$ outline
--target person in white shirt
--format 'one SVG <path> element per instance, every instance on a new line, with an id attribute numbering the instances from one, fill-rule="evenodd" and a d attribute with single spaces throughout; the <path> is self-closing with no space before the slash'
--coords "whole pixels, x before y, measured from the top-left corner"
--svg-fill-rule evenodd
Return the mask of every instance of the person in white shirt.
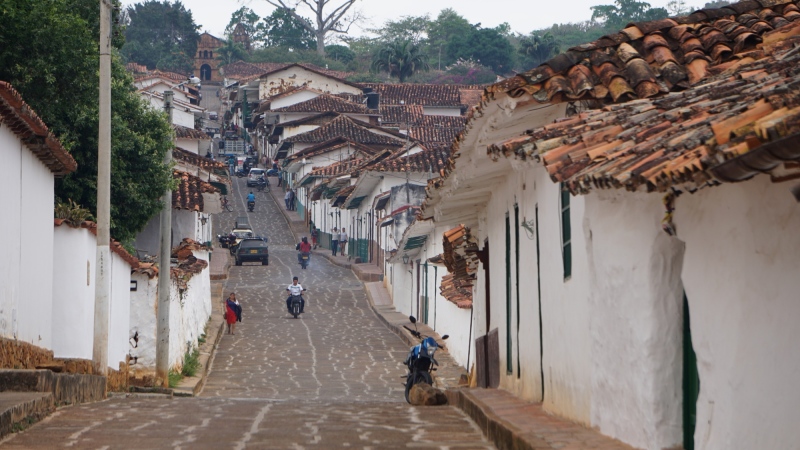
<path id="1" fill-rule="evenodd" d="M 348 236 L 345 228 L 343 227 L 340 234 L 339 238 L 339 242 L 340 254 L 345 255 L 347 242 L 348 240 Z"/>
<path id="2" fill-rule="evenodd" d="M 299 295 L 301 296 L 300 312 L 303 313 L 305 300 L 302 297 L 302 292 L 306 290 L 299 283 L 298 278 L 299 277 L 295 276 L 291 285 L 289 285 L 286 289 L 290 294 L 286 301 L 287 309 L 291 314 L 291 302 L 292 296 Z"/>

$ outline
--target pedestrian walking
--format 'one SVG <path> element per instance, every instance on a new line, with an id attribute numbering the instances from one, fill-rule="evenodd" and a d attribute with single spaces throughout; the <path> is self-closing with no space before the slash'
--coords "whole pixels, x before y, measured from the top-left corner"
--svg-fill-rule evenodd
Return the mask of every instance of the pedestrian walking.
<path id="1" fill-rule="evenodd" d="M 291 188 L 289 191 L 290 196 L 289 201 L 289 210 L 293 211 L 296 209 L 295 206 L 295 194 L 293 190 Z"/>
<path id="2" fill-rule="evenodd" d="M 345 228 L 343 227 L 341 230 L 339 240 L 340 254 L 345 255 L 346 253 L 346 247 L 348 240 L 348 236 Z"/>
<path id="3" fill-rule="evenodd" d="M 338 246 L 339 240 L 339 236 L 340 236 L 336 227 L 335 226 L 332 230 L 331 235 L 331 245 L 332 255 L 335 256 L 337 255 Z"/>
<path id="4" fill-rule="evenodd" d="M 286 192 L 284 197 L 286 209 L 289 210 L 291 210 L 290 202 L 292 197 L 292 190 L 290 189 L 289 188 Z"/>
<path id="5" fill-rule="evenodd" d="M 234 292 L 232 292 L 224 302 L 225 314 L 224 316 L 227 324 L 227 334 L 235 335 L 235 330 L 236 322 L 242 322 L 242 308 Z"/>
<path id="6" fill-rule="evenodd" d="M 234 156 L 230 156 L 228 160 L 228 164 L 231 177 L 235 175 L 236 159 Z"/>
<path id="7" fill-rule="evenodd" d="M 318 230 L 315 226 L 312 226 L 311 233 L 312 244 L 312 248 L 315 249 L 317 248 Z"/>

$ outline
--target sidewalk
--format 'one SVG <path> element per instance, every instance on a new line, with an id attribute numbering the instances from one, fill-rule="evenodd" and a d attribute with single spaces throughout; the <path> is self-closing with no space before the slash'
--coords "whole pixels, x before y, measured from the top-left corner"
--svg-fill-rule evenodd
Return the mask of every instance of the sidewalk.
<path id="1" fill-rule="evenodd" d="M 525 401 L 504 390 L 460 387 L 467 372 L 453 360 L 448 353 L 436 355 L 441 365 L 434 375 L 437 386 L 446 390 L 449 403 L 459 408 L 472 418 L 486 436 L 498 449 L 563 450 L 595 449 L 600 450 L 633 450 L 630 446 L 573 422 L 548 414 L 539 403 Z M 372 281 L 368 278 L 374 270 L 380 272 L 379 268 L 371 264 L 353 264 L 346 256 L 338 255 L 334 257 L 328 249 L 313 251 L 339 266 L 351 269 L 364 284 L 370 304 L 377 317 L 410 346 L 419 343 L 402 325 L 413 327 L 405 315 L 397 312 L 382 281 Z M 298 242 L 300 236 L 308 236 L 308 231 L 304 222 L 296 212 L 280 208 Z M 422 333 L 440 340 L 440 336 L 426 325 L 417 323 L 417 329 Z M 284 190 L 280 188 L 272 188 L 270 192 L 278 203 L 282 206 Z"/>

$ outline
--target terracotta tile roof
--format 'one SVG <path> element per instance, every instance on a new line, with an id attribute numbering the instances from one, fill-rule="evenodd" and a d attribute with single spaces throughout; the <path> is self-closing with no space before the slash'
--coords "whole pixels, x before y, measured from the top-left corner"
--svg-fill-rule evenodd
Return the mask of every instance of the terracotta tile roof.
<path id="1" fill-rule="evenodd" d="M 583 193 L 593 188 L 625 188 L 633 191 L 644 185 L 648 191 L 664 191 L 674 185 L 682 185 L 689 190 L 722 181 L 740 181 L 760 172 L 787 170 L 786 161 L 800 160 L 800 54 L 800 21 L 788 27 L 763 35 L 762 58 L 750 64 L 729 67 L 728 71 L 686 91 L 667 94 L 655 99 L 641 99 L 586 112 L 488 147 L 487 151 L 495 157 L 502 155 L 542 161 L 554 182 L 566 182 L 573 193 Z"/>
<path id="2" fill-rule="evenodd" d="M 398 84 L 370 83 L 362 83 L 363 88 L 371 88 L 375 92 L 380 93 L 380 103 L 388 105 L 398 105 L 409 104 L 427 106 L 442 106 L 461 107 L 464 103 L 461 98 L 461 94 L 460 90 L 469 86 L 451 85 L 425 84 L 412 84 L 408 83 Z"/>
<path id="3" fill-rule="evenodd" d="M 140 74 L 147 73 L 148 71 L 147 67 L 144 65 L 138 64 L 134 62 L 130 62 L 125 65 L 127 71 L 136 74 Z"/>
<path id="4" fill-rule="evenodd" d="M 292 63 L 253 63 L 252 64 L 261 68 L 262 69 L 261 74 L 274 72 L 292 66 L 299 66 L 318 73 L 331 77 L 343 79 L 353 75 L 353 72 L 347 72 L 325 69 L 313 64 L 305 63 L 300 63 L 296 64 Z"/>
<path id="5" fill-rule="evenodd" d="M 173 158 L 177 160 L 182 161 L 212 173 L 214 169 L 222 169 L 227 170 L 227 166 L 222 162 L 213 160 L 178 147 L 173 149 Z"/>
<path id="6" fill-rule="evenodd" d="M 266 71 L 259 65 L 242 61 L 238 61 L 233 63 L 223 66 L 223 70 L 226 78 L 235 79 L 240 80 L 244 78 L 257 78 Z"/>
<path id="7" fill-rule="evenodd" d="M 40 159 L 55 176 L 62 176 L 77 170 L 77 163 L 63 147 L 58 139 L 52 134 L 44 123 L 28 104 L 24 102 L 20 94 L 7 82 L 0 81 L 0 123 L 4 124 L 25 143 L 26 147 Z"/>
<path id="8" fill-rule="evenodd" d="M 375 154 L 380 149 L 370 146 L 364 145 L 342 137 L 338 137 L 328 141 L 315 145 L 289 156 L 286 160 L 293 161 L 302 158 L 306 158 L 326 153 L 343 148 L 348 147 L 354 152 L 360 152 L 369 155 Z"/>
<path id="9" fill-rule="evenodd" d="M 336 112 L 326 112 L 324 113 L 318 114 L 300 119 L 295 120 L 286 122 L 281 122 L 276 125 L 276 127 L 286 127 L 297 126 L 306 124 L 319 125 L 323 125 L 342 115 Z"/>
<path id="10" fill-rule="evenodd" d="M 312 99 L 294 104 L 286 107 L 278 108 L 271 111 L 278 112 L 312 112 L 316 113 L 331 112 L 358 114 L 369 114 L 365 104 L 355 103 L 336 96 L 323 94 Z"/>
<path id="11" fill-rule="evenodd" d="M 190 128 L 175 124 L 173 124 L 173 129 L 175 130 L 177 138 L 207 140 L 211 139 L 208 134 L 200 130 Z"/>
<path id="12" fill-rule="evenodd" d="M 327 166 L 315 168 L 306 176 L 321 177 L 336 177 L 345 175 L 350 173 L 357 168 L 364 162 L 364 158 L 354 158 L 346 160 L 340 162 L 336 162 Z"/>
<path id="13" fill-rule="evenodd" d="M 176 283 L 179 289 L 183 290 L 187 289 L 189 281 L 193 276 L 202 272 L 209 265 L 207 261 L 196 257 L 193 252 L 199 250 L 208 251 L 208 248 L 190 238 L 183 238 L 177 247 L 173 248 L 171 256 L 179 261 L 177 266 L 170 266 L 170 276 Z"/>
<path id="14" fill-rule="evenodd" d="M 437 116 L 427 115 L 421 117 L 418 122 L 411 124 L 410 133 L 411 137 L 424 143 L 436 143 L 445 144 L 449 146 L 465 128 L 466 117 L 460 116 Z"/>
<path id="15" fill-rule="evenodd" d="M 480 104 L 484 90 L 484 87 L 471 87 L 469 88 L 459 89 L 461 101 L 466 106 L 471 108 Z"/>
<path id="16" fill-rule="evenodd" d="M 110 242 L 110 250 L 118 255 L 134 269 L 138 268 L 139 264 L 139 260 L 128 252 L 118 241 L 111 239 Z M 86 229 L 94 235 L 97 236 L 97 224 L 92 221 L 84 221 L 76 226 L 63 219 L 55 218 L 54 221 L 54 226 L 58 227 L 59 226 L 66 225 L 75 228 L 81 228 Z"/>
<path id="17" fill-rule="evenodd" d="M 463 280 L 454 278 L 456 277 L 452 274 L 443 276 L 440 287 L 440 292 L 442 296 L 449 301 L 455 304 L 462 309 L 472 309 L 472 293 L 473 281 L 470 279 Z"/>
<path id="18" fill-rule="evenodd" d="M 172 193 L 172 205 L 173 209 L 182 209 L 196 211 L 200 212 L 204 211 L 204 206 L 203 193 L 219 193 L 219 189 L 195 176 L 184 172 L 177 171 L 173 171 L 173 177 L 178 180 L 178 187 Z"/>
<path id="19" fill-rule="evenodd" d="M 381 115 L 381 122 L 383 126 L 396 124 L 401 126 L 401 128 L 405 128 L 405 124 L 418 122 L 424 113 L 422 105 L 391 105 L 379 104 L 379 111 Z"/>
<path id="20" fill-rule="evenodd" d="M 443 261 L 448 270 L 449 275 L 443 278 L 440 290 L 443 296 L 461 308 L 472 308 L 472 286 L 477 274 L 479 260 L 475 252 L 478 248 L 477 244 L 468 227 L 460 225 L 443 233 Z"/>
<path id="21" fill-rule="evenodd" d="M 340 116 L 314 130 L 289 137 L 283 141 L 288 142 L 319 143 L 339 137 L 343 137 L 355 142 L 358 142 L 365 145 L 376 145 L 393 146 L 398 147 L 404 144 L 400 135 L 387 130 L 380 130 L 384 132 L 397 135 L 397 137 L 392 137 L 370 131 L 370 129 L 381 129 L 378 127 L 374 127 L 364 122 L 358 121 L 346 116 Z"/>
<path id="22" fill-rule="evenodd" d="M 514 97 L 528 93 L 541 103 L 596 99 L 611 102 L 621 102 L 638 98 L 652 98 L 673 90 L 683 90 L 702 81 L 725 68 L 719 67 L 730 61 L 747 58 L 759 59 L 759 52 L 754 50 L 766 33 L 800 19 L 797 0 L 748 0 L 716 9 L 701 10 L 686 16 L 634 24 L 620 32 L 571 49 L 529 71 L 489 87 L 488 93 L 504 92 Z"/>
<path id="23" fill-rule="evenodd" d="M 446 149 L 436 149 L 434 150 L 425 150 L 412 154 L 407 157 L 403 154 L 398 154 L 394 157 L 386 159 L 368 167 L 369 170 L 388 172 L 406 172 L 406 171 L 418 173 L 434 173 L 440 176 L 443 172 L 449 153 Z"/>
<path id="24" fill-rule="evenodd" d="M 155 78 L 159 78 L 168 79 L 179 82 L 186 81 L 188 77 L 185 75 L 171 72 L 156 70 L 149 71 L 145 68 L 146 72 L 140 73 L 135 75 L 134 79 L 137 81 L 144 79 Z"/>

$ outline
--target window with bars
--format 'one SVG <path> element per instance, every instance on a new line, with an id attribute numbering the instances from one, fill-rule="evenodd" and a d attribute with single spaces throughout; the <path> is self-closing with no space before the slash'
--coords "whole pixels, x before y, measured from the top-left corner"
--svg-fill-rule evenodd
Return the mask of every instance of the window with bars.
<path id="1" fill-rule="evenodd" d="M 572 267 L 571 242 L 571 230 L 570 207 L 570 192 L 563 183 L 560 186 L 561 190 L 560 194 L 561 226 L 562 250 L 562 255 L 564 279 L 566 282 L 571 276 Z"/>

